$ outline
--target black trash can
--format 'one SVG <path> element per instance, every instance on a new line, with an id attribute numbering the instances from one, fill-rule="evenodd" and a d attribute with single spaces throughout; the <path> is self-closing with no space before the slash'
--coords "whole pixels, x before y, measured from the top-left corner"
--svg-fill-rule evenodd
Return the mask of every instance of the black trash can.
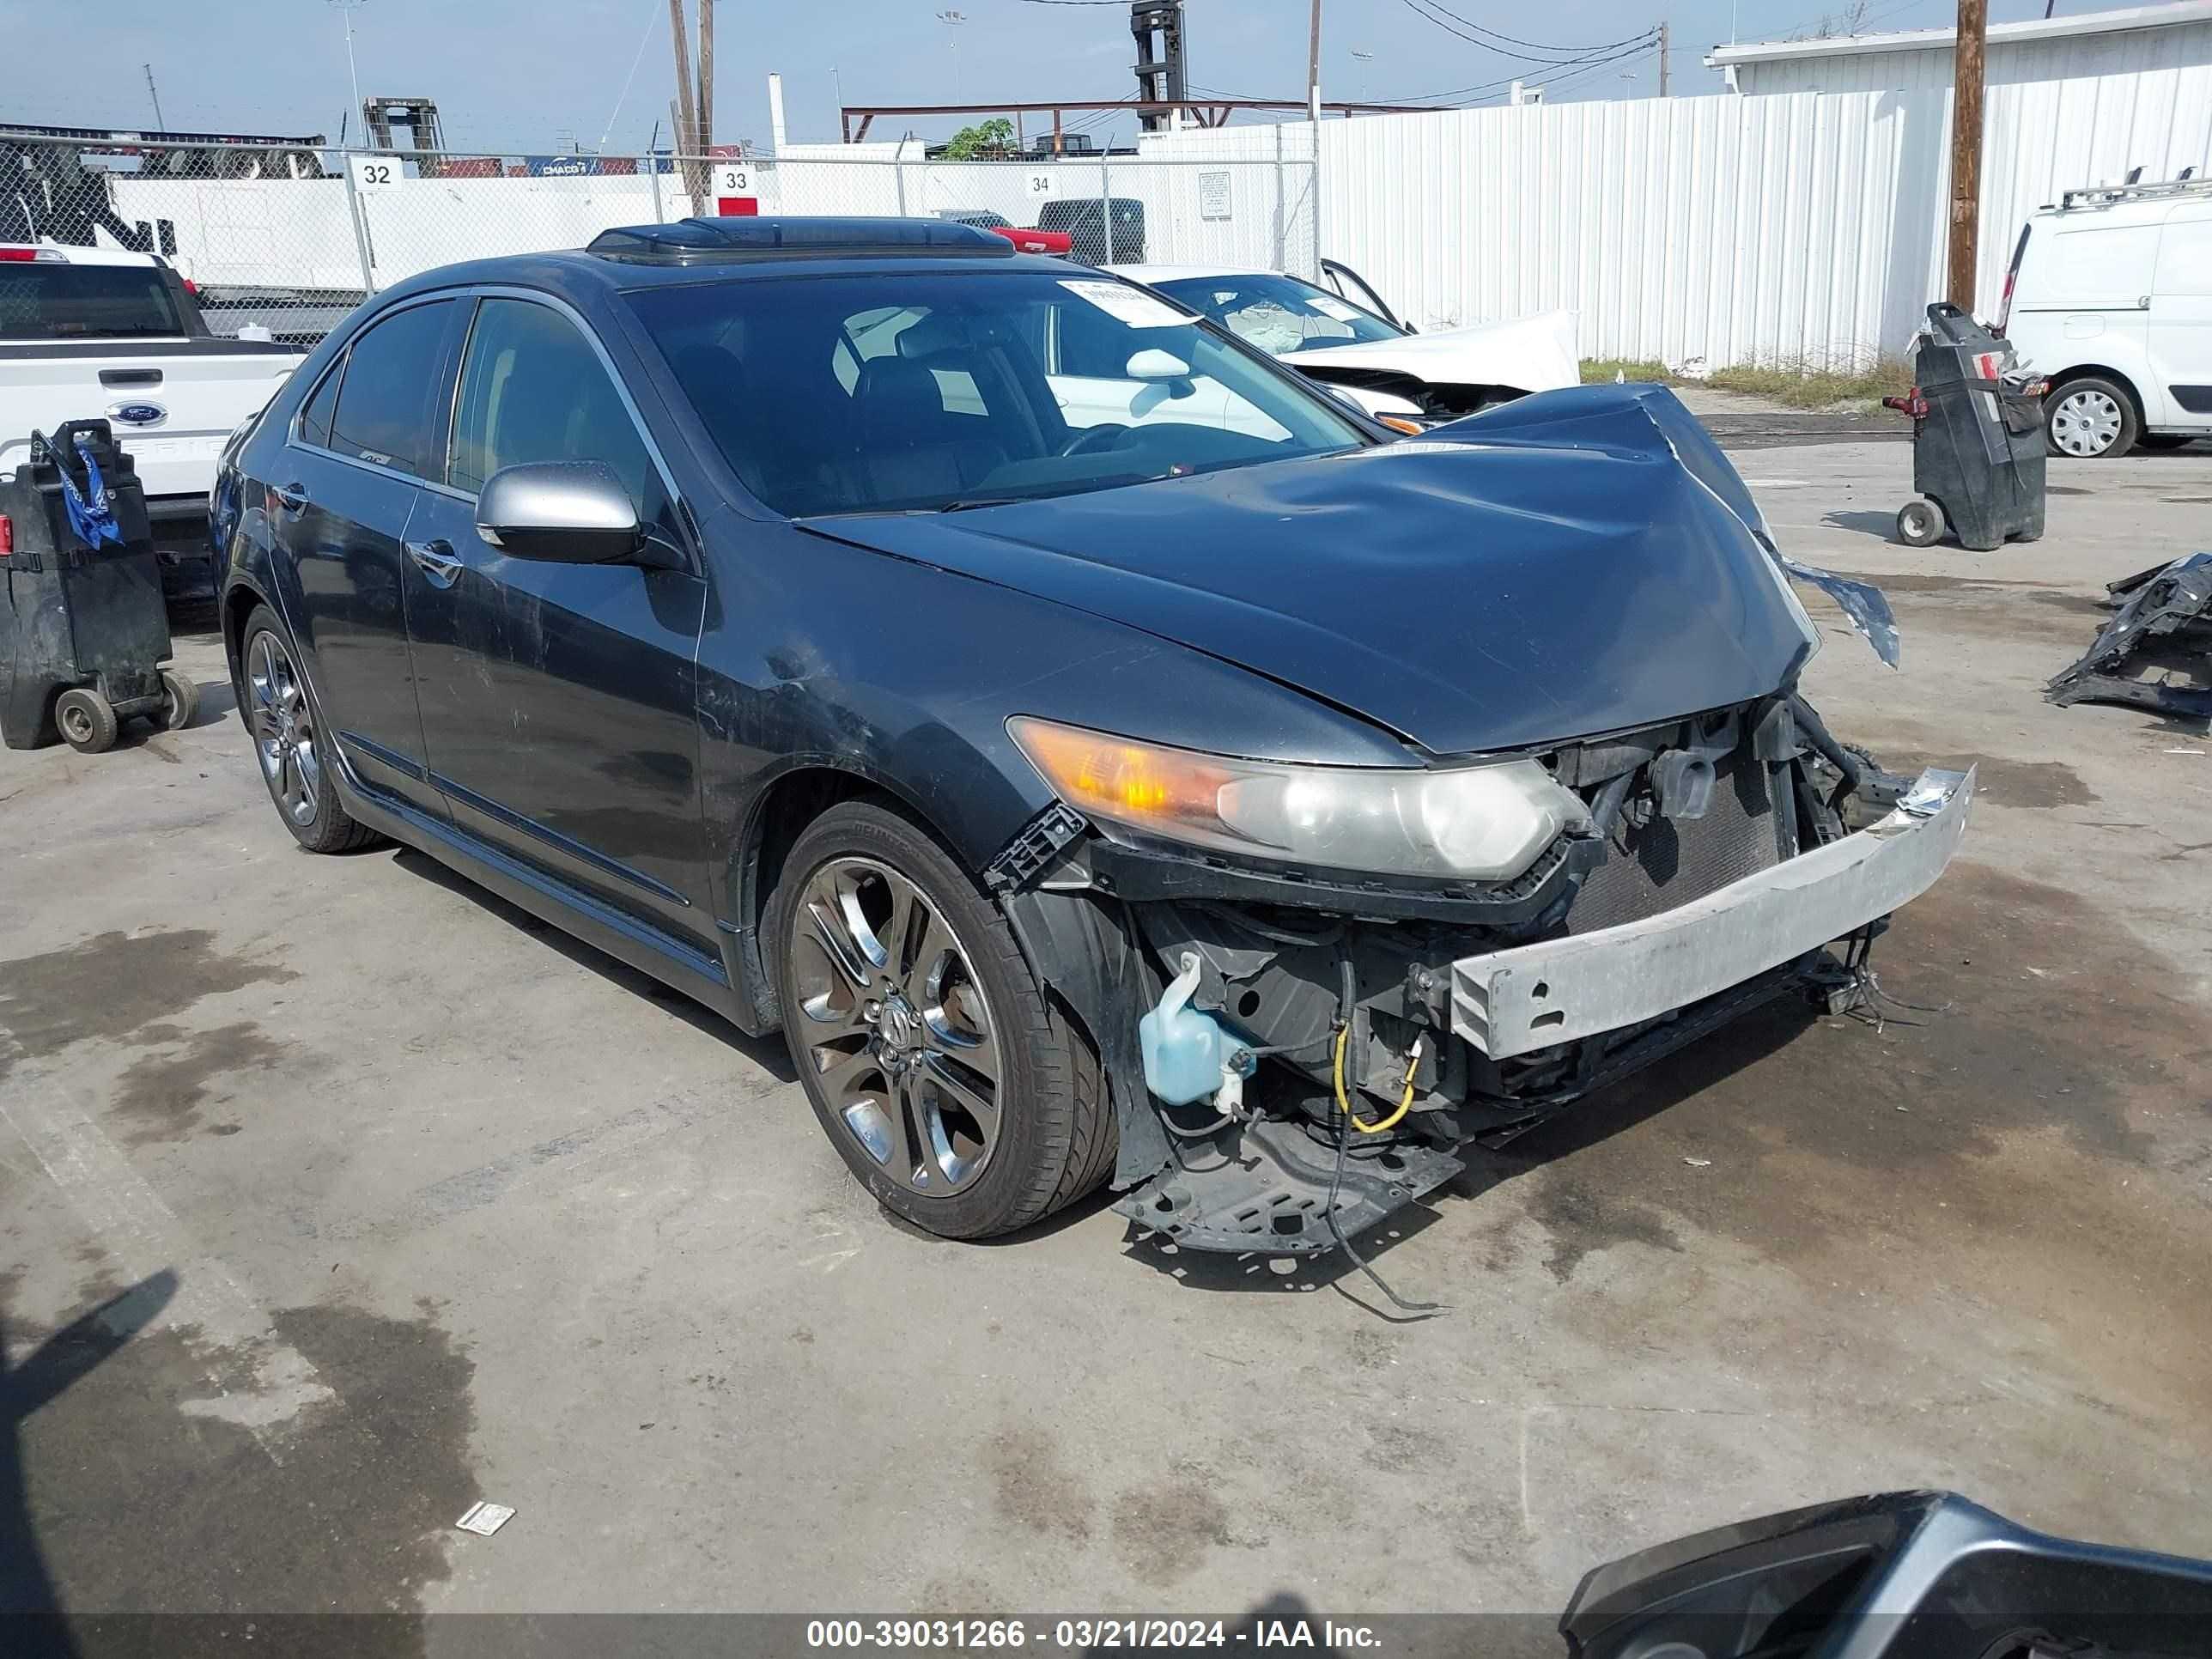
<path id="1" fill-rule="evenodd" d="M 0 480 L 0 741 L 11 749 L 40 748 L 61 738 L 82 752 L 97 753 L 113 744 L 120 720 L 141 715 L 169 730 L 188 724 L 198 705 L 193 682 L 161 668 L 173 652 L 157 562 L 141 489 L 131 460 L 115 444 L 106 421 L 66 422 L 49 439 L 34 437 L 27 460 Z M 73 488 L 94 531 L 90 540 L 76 528 L 67 497 Z M 112 521 L 112 532 L 98 529 L 102 518 Z"/>
<path id="2" fill-rule="evenodd" d="M 1917 384 L 1911 398 L 1887 400 L 1915 416 L 1914 487 L 1925 500 L 1907 504 L 1897 515 L 1899 537 L 1911 545 L 1930 545 L 1948 528 L 1969 550 L 1994 550 L 2008 540 L 2035 541 L 2045 526 L 2046 452 L 2042 432 L 2041 380 L 2021 370 L 2011 346 L 1954 306 L 1940 302 L 1928 307 L 1929 327 L 1915 355 Z"/>

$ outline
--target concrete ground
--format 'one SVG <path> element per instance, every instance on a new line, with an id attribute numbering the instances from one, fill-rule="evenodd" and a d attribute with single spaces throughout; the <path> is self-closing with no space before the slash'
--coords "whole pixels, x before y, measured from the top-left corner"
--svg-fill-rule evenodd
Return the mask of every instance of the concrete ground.
<path id="1" fill-rule="evenodd" d="M 1281 1591 L 1326 1611 L 1555 1611 L 1592 1564 L 1701 1526 L 1867 1489 L 1948 1486 L 2039 1527 L 2212 1556 L 2200 1471 L 2212 1443 L 2212 744 L 2136 711 L 2045 706 L 2037 688 L 2087 643 L 2103 581 L 2206 544 L 2212 455 L 2054 467 L 2046 539 L 1985 556 L 1887 540 L 1910 472 L 1904 443 L 1746 447 L 1740 459 L 1791 552 L 1885 582 L 1904 625 L 1904 669 L 1884 670 L 1814 594 L 1828 638 L 1808 683 L 1832 726 L 1892 763 L 1975 762 L 1983 791 L 1962 860 L 1880 945 L 1886 1025 L 1769 1012 L 1493 1155 L 1378 1242 L 1382 1273 L 1445 1315 L 1397 1323 L 1359 1277 L 1159 1253 L 1097 1202 L 1008 1243 L 955 1246 L 896 1226 L 854 1186 L 810 1116 L 785 1059 L 404 851 L 321 860 L 296 853 L 263 794 L 207 635 L 179 645 L 208 699 L 201 725 L 87 760 L 64 749 L 0 756 L 0 1352 L 14 1371 L 0 1391 L 0 1605 L 50 1594 L 66 1610 L 770 1610 L 1235 1612 Z M 391 1626 L 400 1649 L 460 1651 L 466 1626 Z M 452 1529 L 479 1498 L 520 1511 L 495 1538 Z"/>

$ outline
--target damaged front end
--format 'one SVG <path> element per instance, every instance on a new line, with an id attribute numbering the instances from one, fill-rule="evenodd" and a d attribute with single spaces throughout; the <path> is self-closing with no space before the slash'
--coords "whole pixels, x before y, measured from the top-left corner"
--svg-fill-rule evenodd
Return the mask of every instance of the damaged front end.
<path id="1" fill-rule="evenodd" d="M 1121 1212 L 1185 1249 L 1291 1253 L 1322 1250 L 1437 1187 L 1463 1167 L 1455 1150 L 1470 1139 L 1492 1146 L 1758 1006 L 1791 995 L 1836 1010 L 1856 1000 L 1867 949 L 1891 912 L 1932 884 L 1960 843 L 1973 791 L 1972 775 L 1929 771 L 1910 781 L 1881 771 L 1835 741 L 1803 700 L 1786 691 L 1742 707 L 1547 750 L 1532 757 L 1583 810 L 1522 872 L 1496 883 L 1368 883 L 1319 872 L 1267 872 L 1087 829 L 1061 805 L 994 871 L 1035 961 L 1108 963 L 1088 985 L 1060 985 L 1101 1039 L 1121 1121 Z"/>
<path id="2" fill-rule="evenodd" d="M 1541 504 L 1542 468 L 1558 459 L 1648 470 L 1643 520 L 1617 534 L 1655 562 L 1613 565 L 1655 615 L 1674 616 L 1692 572 L 1733 571 L 1705 614 L 1761 617 L 1761 650 L 1779 653 L 1784 615 L 1801 631 L 1796 652 L 1763 684 L 1703 709 L 1549 742 L 1518 738 L 1462 763 L 1432 757 L 1405 777 L 1182 754 L 1097 733 L 1011 732 L 1060 797 L 989 872 L 1033 963 L 1097 1039 L 1117 1105 L 1119 1211 L 1182 1249 L 1291 1255 L 1329 1249 L 1450 1179 L 1467 1142 L 1495 1145 L 1762 1005 L 1791 996 L 1837 1012 L 1869 995 L 1867 953 L 1892 912 L 1929 887 L 1960 846 L 1975 787 L 1972 772 L 1895 776 L 1833 738 L 1796 688 L 1818 635 L 1788 591 L 1792 580 L 1821 588 L 1886 663 L 1899 659 L 1895 625 L 1880 591 L 1785 559 L 1735 471 L 1686 410 L 1652 388 L 1533 398 L 1395 450 L 1414 466 L 1479 446 L 1495 501 L 1514 501 L 1511 536 L 1573 535 L 1583 526 Z M 1693 684 L 1680 638 L 1602 658 L 1607 681 L 1572 679 L 1565 635 L 1485 632 L 1479 656 L 1519 651 L 1544 666 L 1553 712 L 1601 703 L 1594 687 Z M 1709 635 L 1710 684 L 1741 670 L 1726 638 Z M 1619 595 L 1593 590 L 1589 612 L 1627 619 Z M 1548 589 L 1504 590 L 1530 616 Z M 1659 575 L 1668 557 L 1686 574 L 1674 587 Z"/>

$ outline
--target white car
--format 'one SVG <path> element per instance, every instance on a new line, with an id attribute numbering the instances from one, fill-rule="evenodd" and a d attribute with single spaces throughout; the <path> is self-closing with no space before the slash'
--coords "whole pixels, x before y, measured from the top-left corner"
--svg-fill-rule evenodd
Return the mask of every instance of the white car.
<path id="1" fill-rule="evenodd" d="M 264 407 L 304 356 L 295 346 L 215 335 L 208 330 L 190 287 L 158 256 L 110 249 L 39 244 L 0 244 L 0 473 L 12 471 L 26 460 L 33 429 L 49 432 L 65 421 L 104 417 L 134 463 L 151 517 L 160 521 L 204 515 L 222 447 L 234 429 Z"/>
<path id="2" fill-rule="evenodd" d="M 1358 275 L 1334 261 L 1323 261 L 1326 288 L 1281 272 L 1194 265 L 1133 264 L 1113 267 L 1117 274 L 1149 286 L 1346 395 L 1370 413 L 1428 423 L 1455 419 L 1529 392 L 1578 384 L 1575 313 L 1555 310 L 1506 321 L 1418 334 L 1401 323 Z"/>
<path id="3" fill-rule="evenodd" d="M 2135 447 L 2172 448 L 2212 434 L 2212 181 L 2187 180 L 2162 185 L 2101 187 L 2066 191 L 2059 204 L 2031 216 L 2015 246 L 1997 325 L 2026 364 L 2051 380 L 2045 407 L 2048 445 L 2053 454 L 2081 458 L 2119 456 Z"/>

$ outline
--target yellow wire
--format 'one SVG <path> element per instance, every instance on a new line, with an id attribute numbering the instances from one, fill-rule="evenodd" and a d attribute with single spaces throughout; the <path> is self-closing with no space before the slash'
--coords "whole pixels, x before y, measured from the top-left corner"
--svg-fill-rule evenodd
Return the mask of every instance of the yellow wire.
<path id="1" fill-rule="evenodd" d="M 1380 1122 L 1370 1123 L 1353 1115 L 1347 1098 L 1344 1079 L 1344 1058 L 1350 1030 L 1348 1025 L 1340 1028 L 1334 1048 L 1333 1078 L 1335 1098 L 1340 1111 L 1356 1129 L 1369 1134 L 1382 1133 L 1395 1127 L 1409 1111 L 1415 1091 L 1415 1077 L 1420 1053 L 1420 1039 L 1417 1036 L 1410 1051 L 1402 1095 L 1397 1108 Z"/>

